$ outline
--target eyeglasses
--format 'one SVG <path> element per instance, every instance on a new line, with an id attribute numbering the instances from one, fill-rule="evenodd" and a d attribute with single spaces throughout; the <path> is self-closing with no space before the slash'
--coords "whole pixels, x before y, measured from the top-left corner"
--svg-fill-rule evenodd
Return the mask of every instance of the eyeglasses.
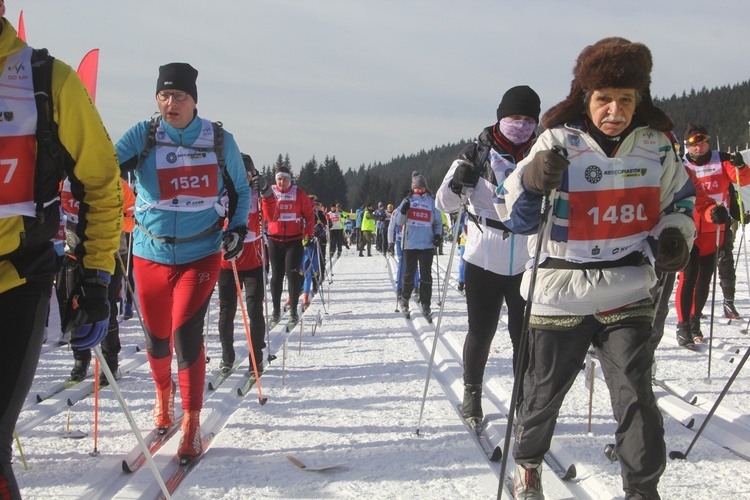
<path id="1" fill-rule="evenodd" d="M 171 96 L 174 100 L 179 102 L 183 101 L 187 98 L 188 94 L 185 92 L 180 91 L 176 92 L 169 92 L 161 91 L 156 94 L 159 101 L 168 101 Z"/>
<path id="2" fill-rule="evenodd" d="M 688 146 L 693 146 L 701 143 L 710 141 L 710 136 L 703 134 L 696 134 L 689 138 L 687 141 Z"/>

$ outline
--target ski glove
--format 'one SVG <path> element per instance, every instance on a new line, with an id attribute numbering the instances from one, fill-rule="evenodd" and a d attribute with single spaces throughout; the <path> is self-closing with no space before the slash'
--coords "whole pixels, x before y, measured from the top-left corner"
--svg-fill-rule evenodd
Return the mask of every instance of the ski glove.
<path id="1" fill-rule="evenodd" d="M 433 246 L 438 247 L 442 244 L 442 236 L 439 234 L 435 234 L 433 240 Z"/>
<path id="2" fill-rule="evenodd" d="M 230 229 L 225 231 L 222 240 L 221 247 L 224 252 L 223 257 L 224 261 L 232 261 L 240 257 L 242 253 L 244 244 L 244 240 L 247 230 L 245 227 L 237 227 L 239 228 Z"/>
<path id="3" fill-rule="evenodd" d="M 553 150 L 546 150 L 537 152 L 532 160 L 524 167 L 522 181 L 526 189 L 545 193 L 560 187 L 563 172 L 567 169 L 570 163 L 564 156 Z"/>
<path id="4" fill-rule="evenodd" d="M 658 272 L 677 272 L 683 269 L 687 265 L 690 255 L 690 250 L 687 245 L 687 243 L 680 230 L 674 227 L 668 227 L 661 231 L 658 241 L 658 247 L 655 264 Z"/>
<path id="5" fill-rule="evenodd" d="M 460 195 L 464 190 L 464 188 L 474 188 L 477 184 L 480 178 L 480 173 L 471 162 L 462 161 L 458 166 L 454 172 L 452 180 L 448 183 L 450 188 L 455 194 Z"/>
<path id="6" fill-rule="evenodd" d="M 302 241 L 302 245 L 305 249 L 306 248 L 312 244 L 314 238 L 304 237 Z"/>
<path id="7" fill-rule="evenodd" d="M 403 203 L 400 210 L 401 214 L 406 215 L 408 212 L 410 208 L 410 202 L 407 198 Z"/>
<path id="8" fill-rule="evenodd" d="M 721 205 L 717 205 L 711 209 L 710 214 L 710 218 L 713 223 L 717 225 L 722 225 L 727 223 L 729 218 L 728 212 L 725 206 Z"/>
<path id="9" fill-rule="evenodd" d="M 110 274 L 105 271 L 85 270 L 83 275 L 73 287 L 68 299 L 62 326 L 63 333 L 70 333 L 70 343 L 72 347 L 79 349 L 90 349 L 99 344 L 107 336 L 110 313 L 110 306 L 108 298 L 108 287 L 110 280 Z"/>
<path id="10" fill-rule="evenodd" d="M 394 255 L 395 250 L 395 246 L 394 243 L 390 243 L 387 250 L 389 254 Z"/>
<path id="11" fill-rule="evenodd" d="M 251 181 L 251 188 L 256 189 L 263 198 L 267 198 L 273 194 L 271 189 L 270 189 L 267 181 L 263 175 L 256 171 L 256 172 Z"/>
<path id="12" fill-rule="evenodd" d="M 744 158 L 740 152 L 737 152 L 732 156 L 731 161 L 732 165 L 739 168 L 745 166 Z"/>

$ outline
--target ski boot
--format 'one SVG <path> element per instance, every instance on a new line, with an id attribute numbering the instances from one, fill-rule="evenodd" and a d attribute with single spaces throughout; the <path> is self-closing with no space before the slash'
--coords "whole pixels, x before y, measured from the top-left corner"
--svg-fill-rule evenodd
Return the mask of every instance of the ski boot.
<path id="1" fill-rule="evenodd" d="M 690 321 L 689 330 L 694 344 L 700 344 L 703 340 L 703 335 L 701 329 L 700 320 L 700 316 L 691 316 Z"/>
<path id="2" fill-rule="evenodd" d="M 423 304 L 422 307 L 423 314 L 428 323 L 432 323 L 432 318 L 431 309 L 430 305 L 427 305 Z"/>
<path id="3" fill-rule="evenodd" d="M 309 292 L 304 292 L 302 298 L 302 308 L 304 312 L 309 306 L 310 302 Z"/>
<path id="4" fill-rule="evenodd" d="M 176 385 L 174 381 L 170 379 L 170 385 L 165 389 L 161 390 L 157 388 L 157 392 L 155 404 L 153 412 L 154 426 L 158 428 L 160 433 L 166 432 L 166 429 L 172 426 L 174 419 L 174 402 L 176 389 Z"/>
<path id="5" fill-rule="evenodd" d="M 514 478 L 514 498 L 518 500 L 543 500 L 544 498 L 541 478 L 542 472 L 542 464 L 526 463 L 515 463 L 516 470 Z"/>
<path id="6" fill-rule="evenodd" d="M 289 320 L 288 324 L 289 330 L 290 330 L 295 327 L 298 323 L 299 322 L 299 318 L 296 312 L 291 312 L 289 316 Z"/>
<path id="7" fill-rule="evenodd" d="M 405 297 L 402 296 L 400 299 L 400 305 L 402 313 L 403 313 L 408 320 L 410 317 L 409 303 L 409 299 Z"/>
<path id="8" fill-rule="evenodd" d="M 179 460 L 188 462 L 201 455 L 203 450 L 202 447 L 202 440 L 200 428 L 200 410 L 186 410 L 182 422 L 182 435 L 179 446 L 178 453 Z"/>
<path id="9" fill-rule="evenodd" d="M 117 357 L 112 358 L 105 356 L 105 359 L 107 364 L 116 381 L 123 377 L 120 370 L 119 370 Z M 109 385 L 109 382 L 105 375 L 103 370 L 100 369 L 99 379 L 99 383 L 100 387 L 105 387 Z"/>
<path id="10" fill-rule="evenodd" d="M 464 391 L 463 404 L 461 410 L 462 418 L 473 428 L 477 429 L 481 427 L 483 418 L 483 413 L 481 405 L 482 388 L 482 384 L 464 384 Z"/>
<path id="11" fill-rule="evenodd" d="M 462 294 L 464 294 L 465 287 L 465 283 L 463 282 L 458 282 L 458 291 Z"/>
<path id="12" fill-rule="evenodd" d="M 725 299 L 723 303 L 723 307 L 724 313 L 725 318 L 734 319 L 741 319 L 741 316 L 734 306 L 734 300 Z"/>
<path id="13" fill-rule="evenodd" d="M 125 303 L 124 308 L 123 316 L 123 320 L 127 320 L 132 319 L 133 315 L 133 304 L 131 303 Z"/>
<path id="14" fill-rule="evenodd" d="M 677 325 L 677 333 L 676 333 L 678 345 L 685 348 L 690 349 L 694 349 L 694 342 L 691 335 L 689 326 L 687 322 L 679 322 Z"/>
<path id="15" fill-rule="evenodd" d="M 77 359 L 74 364 L 74 368 L 70 371 L 70 381 L 80 382 L 80 381 L 84 380 L 87 375 L 87 373 L 90 361 L 79 360 Z"/>
<path id="16" fill-rule="evenodd" d="M 270 320 L 270 324 L 271 328 L 274 328 L 280 321 L 280 312 L 276 310 L 274 310 L 271 316 Z"/>

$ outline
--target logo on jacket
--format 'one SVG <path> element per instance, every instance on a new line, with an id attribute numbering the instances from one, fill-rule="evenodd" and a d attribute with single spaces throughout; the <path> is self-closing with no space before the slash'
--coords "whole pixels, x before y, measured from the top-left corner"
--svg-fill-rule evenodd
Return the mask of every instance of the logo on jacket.
<path id="1" fill-rule="evenodd" d="M 158 130 L 156 134 L 156 138 L 159 140 L 164 140 L 166 137 L 167 136 L 166 131 L 162 130 Z"/>
<path id="2" fill-rule="evenodd" d="M 585 177 L 588 182 L 592 184 L 597 183 L 602 180 L 602 171 L 597 165 L 591 165 L 585 169 Z"/>
<path id="3" fill-rule="evenodd" d="M 513 173 L 514 169 L 513 168 L 509 168 L 505 170 L 504 175 L 506 179 Z"/>
<path id="4" fill-rule="evenodd" d="M 14 117 L 14 112 L 12 111 L 4 111 L 0 117 L 0 121 L 6 121 L 8 122 L 13 121 Z"/>
<path id="5" fill-rule="evenodd" d="M 575 146 L 576 147 L 580 146 L 580 140 L 579 136 L 571 134 L 567 136 L 567 141 L 571 146 Z"/>
<path id="6" fill-rule="evenodd" d="M 177 160 L 177 155 L 173 152 L 169 152 L 166 156 L 166 158 L 167 162 L 171 163 L 175 163 Z"/>

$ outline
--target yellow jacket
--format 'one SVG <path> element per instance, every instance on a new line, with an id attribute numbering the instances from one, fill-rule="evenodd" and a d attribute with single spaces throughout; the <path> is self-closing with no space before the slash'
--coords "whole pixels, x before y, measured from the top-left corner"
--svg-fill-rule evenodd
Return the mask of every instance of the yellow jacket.
<path id="1" fill-rule="evenodd" d="M 66 174 L 75 179 L 84 194 L 85 203 L 88 207 L 79 223 L 82 244 L 80 249 L 76 252 L 85 269 L 106 271 L 111 273 L 114 269 L 114 256 L 119 244 L 119 236 L 122 229 L 122 212 L 123 200 L 119 177 L 119 167 L 114 147 L 96 109 L 78 76 L 72 68 L 59 60 L 54 60 L 52 77 L 52 96 L 54 107 L 54 119 L 58 126 L 60 141 L 75 162 L 72 172 Z M 26 233 L 25 220 L 30 218 L 18 215 L 0 219 L 0 293 L 23 284 L 31 277 L 50 275 L 56 273 L 57 261 L 52 243 L 24 247 Z M 18 37 L 15 28 L 4 18 L 0 18 L 0 64 L 3 68 L 8 56 L 26 47 L 26 43 Z M 12 261 L 7 258 L 13 253 Z"/>

